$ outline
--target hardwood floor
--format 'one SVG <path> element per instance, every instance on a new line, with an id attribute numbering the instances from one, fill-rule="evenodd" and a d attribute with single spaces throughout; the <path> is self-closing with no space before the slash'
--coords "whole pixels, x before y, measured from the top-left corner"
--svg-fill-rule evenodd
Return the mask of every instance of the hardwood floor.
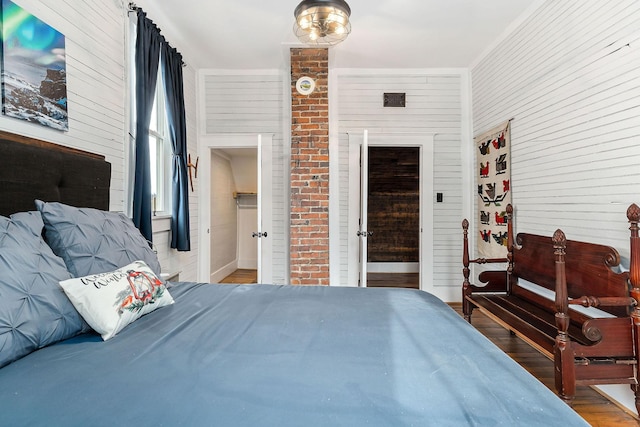
<path id="1" fill-rule="evenodd" d="M 252 284 L 257 283 L 257 270 L 247 269 L 238 269 L 233 273 L 223 279 L 220 283 L 233 284 Z"/>
<path id="2" fill-rule="evenodd" d="M 367 278 L 367 287 L 391 287 L 410 288 L 419 289 L 419 273 L 368 273 Z M 223 279 L 220 283 L 248 284 L 257 283 L 257 270 L 245 269 L 239 269 Z"/>
<path id="3" fill-rule="evenodd" d="M 387 287 L 408 288 L 419 289 L 419 273 L 367 273 L 367 287 Z"/>
<path id="4" fill-rule="evenodd" d="M 472 323 L 476 328 L 550 389 L 555 391 L 553 362 L 523 341 L 476 310 L 473 312 Z M 613 427 L 640 426 L 640 422 L 632 416 L 624 411 L 590 387 L 579 385 L 573 407 L 585 420 L 595 427 Z M 450 304 L 461 316 L 461 304 Z"/>

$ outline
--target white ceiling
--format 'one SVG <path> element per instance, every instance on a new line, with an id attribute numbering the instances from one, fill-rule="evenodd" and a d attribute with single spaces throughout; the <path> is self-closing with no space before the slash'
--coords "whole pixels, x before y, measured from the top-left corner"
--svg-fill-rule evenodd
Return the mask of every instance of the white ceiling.
<path id="1" fill-rule="evenodd" d="M 468 67 L 516 22 L 534 10 L 543 0 L 346 0 L 351 8 L 352 32 L 344 42 L 332 48 L 332 66 L 340 68 L 397 68 Z M 195 68 L 230 69 L 271 69 L 281 67 L 287 47 L 299 45 L 293 33 L 293 11 L 300 0 L 141 0 L 134 2 L 146 11 L 149 18 L 156 22 L 172 45 L 182 52 L 187 62 Z"/>

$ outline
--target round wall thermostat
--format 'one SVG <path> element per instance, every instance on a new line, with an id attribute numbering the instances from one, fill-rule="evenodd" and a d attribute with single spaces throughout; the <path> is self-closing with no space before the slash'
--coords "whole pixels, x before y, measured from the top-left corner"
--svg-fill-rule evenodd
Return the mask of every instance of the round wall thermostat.
<path id="1" fill-rule="evenodd" d="M 296 83 L 296 88 L 297 92 L 303 95 L 309 95 L 314 91 L 315 87 L 315 81 L 311 77 L 303 76 L 298 79 Z"/>

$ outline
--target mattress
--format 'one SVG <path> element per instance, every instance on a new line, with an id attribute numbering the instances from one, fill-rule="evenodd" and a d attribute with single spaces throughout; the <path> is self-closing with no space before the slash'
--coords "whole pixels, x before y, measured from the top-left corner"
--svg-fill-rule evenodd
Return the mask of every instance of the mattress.
<path id="1" fill-rule="evenodd" d="M 175 283 L 169 289 L 176 303 L 143 316 L 106 342 L 94 333 L 84 334 L 37 351 L 0 369 L 0 426 L 351 426 L 589 426 L 585 421 L 555 395 L 436 297 L 418 290 L 374 288 L 311 287 L 267 285 L 227 285 Z"/>

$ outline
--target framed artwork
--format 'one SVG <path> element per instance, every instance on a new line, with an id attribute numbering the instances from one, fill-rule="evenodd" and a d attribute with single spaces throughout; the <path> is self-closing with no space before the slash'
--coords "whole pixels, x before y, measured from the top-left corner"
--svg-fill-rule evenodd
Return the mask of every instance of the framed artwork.
<path id="1" fill-rule="evenodd" d="M 0 0 L 0 15 L 2 26 L 2 75 L 2 111 L 4 115 L 64 131 L 68 130 L 66 67 L 65 52 L 65 39 L 64 35 L 9 0 Z"/>

